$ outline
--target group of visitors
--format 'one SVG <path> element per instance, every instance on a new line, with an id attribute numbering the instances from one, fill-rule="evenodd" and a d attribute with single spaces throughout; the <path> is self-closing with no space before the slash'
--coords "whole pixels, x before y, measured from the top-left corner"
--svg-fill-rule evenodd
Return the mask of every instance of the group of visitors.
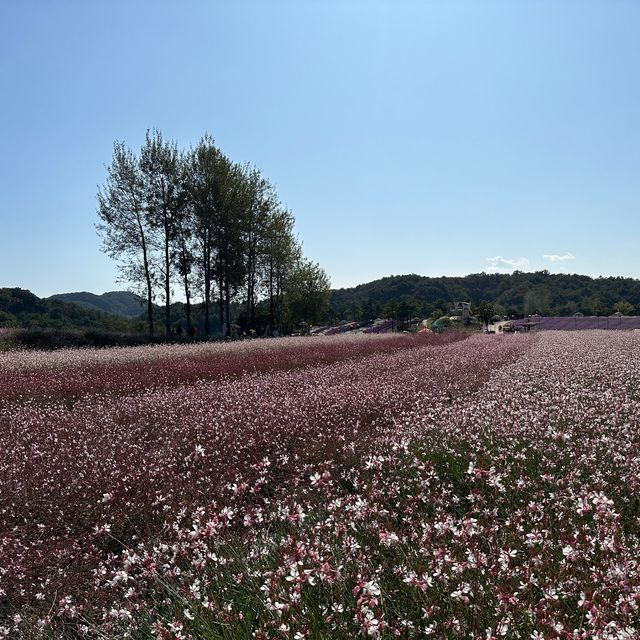
<path id="1" fill-rule="evenodd" d="M 187 336 L 193 338 L 198 337 L 199 333 L 199 329 L 194 326 L 189 326 L 186 331 Z M 183 335 L 184 331 L 181 324 L 179 324 L 172 328 L 172 332 L 171 330 L 172 335 L 180 337 Z"/>

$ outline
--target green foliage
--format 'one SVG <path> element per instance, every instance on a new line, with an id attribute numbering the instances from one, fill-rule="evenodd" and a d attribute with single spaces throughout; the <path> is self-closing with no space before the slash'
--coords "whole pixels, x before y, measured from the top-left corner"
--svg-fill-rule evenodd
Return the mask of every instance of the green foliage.
<path id="1" fill-rule="evenodd" d="M 482 300 L 490 301 L 499 310 L 507 315 L 531 313 L 554 315 L 572 315 L 578 311 L 586 315 L 609 315 L 616 303 L 625 300 L 636 309 L 640 303 L 640 280 L 619 277 L 593 278 L 581 275 L 561 274 L 551 274 L 547 271 L 527 273 L 517 271 L 511 274 L 492 274 L 482 273 L 459 277 L 425 277 L 416 275 L 392 276 L 347 289 L 333 290 L 331 297 L 330 314 L 333 319 L 368 319 L 363 311 L 360 318 L 351 318 L 347 310 L 360 308 L 366 303 L 383 307 L 393 300 L 397 303 L 415 301 L 417 315 L 424 317 L 439 317 L 448 313 L 453 301 L 468 300 L 476 308 Z"/>
<path id="2" fill-rule="evenodd" d="M 272 334 L 283 329 L 285 285 L 301 257 L 300 245 L 293 231 L 294 222 L 291 213 L 281 204 L 273 187 L 254 166 L 236 163 L 222 153 L 211 136 L 205 134 L 194 149 L 182 153 L 175 143 L 166 141 L 158 130 L 148 133 L 138 155 L 119 142 L 115 142 L 112 163 L 107 169 L 107 180 L 98 193 L 98 231 L 103 241 L 103 250 L 118 262 L 123 279 L 145 296 L 149 334 L 156 329 L 157 310 L 153 303 L 157 295 L 164 303 L 164 327 L 169 335 L 176 322 L 171 301 L 176 283 L 184 293 L 186 326 L 193 326 L 196 320 L 192 315 L 192 301 L 195 294 L 202 300 L 204 332 L 209 335 L 217 330 L 229 337 L 235 330 L 233 304 L 244 304 L 242 330 L 256 334 L 259 322 L 257 306 L 261 299 L 269 299 L 268 322 L 263 332 Z"/>
<path id="3" fill-rule="evenodd" d="M 33 327 L 7 330 L 0 329 L 0 351 L 7 351 L 21 349 L 51 350 L 67 348 L 101 348 L 117 346 L 135 346 L 151 344 L 159 344 L 178 341 L 178 337 L 150 336 L 142 332 L 122 332 L 99 329 L 62 329 Z"/>
<path id="4" fill-rule="evenodd" d="M 475 312 L 475 314 L 481 322 L 483 322 L 487 326 L 491 321 L 495 313 L 494 305 L 483 300 L 478 307 Z"/>
<path id="5" fill-rule="evenodd" d="M 179 223 L 184 211 L 184 205 L 181 160 L 176 143 L 164 140 L 160 130 L 147 131 L 144 145 L 140 153 L 139 165 L 143 188 L 146 219 L 152 231 L 152 239 L 156 246 L 156 257 L 159 267 L 162 295 L 164 302 L 164 321 L 166 334 L 171 335 L 171 283 L 174 266 L 175 242 L 178 235 Z"/>
<path id="6" fill-rule="evenodd" d="M 154 266 L 154 251 L 158 244 L 154 234 L 145 197 L 146 191 L 144 178 L 138 157 L 121 142 L 115 141 L 111 164 L 107 168 L 107 180 L 97 193 L 99 221 L 95 227 L 102 240 L 104 252 L 117 261 L 123 279 L 143 292 L 147 302 L 147 319 L 149 334 L 154 333 L 153 303 L 153 287 L 157 284 L 158 276 Z"/>
<path id="7" fill-rule="evenodd" d="M 293 270 L 286 281 L 284 298 L 286 325 L 290 330 L 294 331 L 303 323 L 308 326 L 318 324 L 325 315 L 328 309 L 330 297 L 330 281 L 325 271 L 316 263 L 302 259 Z"/>
<path id="8" fill-rule="evenodd" d="M 634 310 L 634 306 L 625 300 L 623 299 L 616 303 L 613 307 L 614 312 L 620 313 L 623 315 L 630 315 Z"/>
<path id="9" fill-rule="evenodd" d="M 2 310 L 0 310 L 0 327 L 5 328 L 17 327 L 19 324 L 18 320 L 15 315 Z"/>
<path id="10" fill-rule="evenodd" d="M 42 329 L 84 329 L 89 328 L 109 331 L 126 332 L 134 329 L 135 323 L 128 319 L 112 315 L 55 299 L 40 299 L 31 292 L 18 288 L 2 288 L 0 292 L 0 327 L 8 327 Z"/>
<path id="11" fill-rule="evenodd" d="M 137 318 L 145 312 L 145 307 L 146 301 L 141 297 L 133 293 L 126 291 L 114 291 L 99 295 L 88 292 L 67 293 L 51 295 L 49 300 L 59 300 L 64 302 L 71 303 L 90 309 L 113 315 L 129 318 Z"/>

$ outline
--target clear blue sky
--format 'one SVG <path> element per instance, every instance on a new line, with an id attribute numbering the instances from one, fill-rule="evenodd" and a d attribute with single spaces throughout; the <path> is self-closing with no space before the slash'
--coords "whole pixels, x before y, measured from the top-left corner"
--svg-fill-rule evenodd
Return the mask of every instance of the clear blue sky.
<path id="1" fill-rule="evenodd" d="M 116 138 L 138 149 L 147 128 L 155 126 L 187 148 L 207 130 L 233 160 L 254 162 L 276 185 L 281 198 L 292 210 L 307 256 L 322 263 L 337 288 L 392 274 L 454 275 L 512 268 L 640 277 L 640 2 L 633 0 L 378 1 L 138 1 L 116 2 L 5 0 L 0 5 L 0 217 L 0 286 L 22 286 L 40 295 L 83 290 L 99 293 L 120 288 L 114 263 L 101 253 L 95 230 L 97 186 L 103 182 Z"/>

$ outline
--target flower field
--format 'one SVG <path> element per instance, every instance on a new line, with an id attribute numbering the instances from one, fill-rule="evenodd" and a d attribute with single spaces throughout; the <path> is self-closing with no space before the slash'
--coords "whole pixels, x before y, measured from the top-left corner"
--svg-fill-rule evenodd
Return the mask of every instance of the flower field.
<path id="1" fill-rule="evenodd" d="M 640 335 L 631 332 L 587 331 L 501 336 L 342 336 L 120 349 L 0 353 L 0 638 L 296 638 L 553 638 L 640 638 Z"/>

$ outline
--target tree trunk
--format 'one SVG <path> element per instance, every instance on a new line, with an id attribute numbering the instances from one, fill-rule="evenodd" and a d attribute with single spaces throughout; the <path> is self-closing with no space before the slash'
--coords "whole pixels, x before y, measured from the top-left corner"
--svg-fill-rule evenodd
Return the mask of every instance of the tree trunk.
<path id="1" fill-rule="evenodd" d="M 247 276 L 247 315 L 250 326 L 251 329 L 255 328 L 255 303 L 256 267 L 256 252 L 255 241 L 250 237 L 248 244 L 247 267 L 246 266 Z"/>
<path id="2" fill-rule="evenodd" d="M 154 335 L 153 308 L 153 297 L 151 275 L 149 264 L 147 246 L 143 227 L 139 211 L 136 213 L 137 219 L 137 223 L 140 234 L 142 252 L 143 254 L 143 264 L 147 289 L 147 316 L 149 332 L 150 337 Z"/>
<path id="3" fill-rule="evenodd" d="M 171 319 L 170 296 L 170 262 L 169 231 L 168 227 L 165 223 L 165 240 L 164 244 L 165 254 L 165 319 L 166 335 L 171 335 Z"/>
<path id="4" fill-rule="evenodd" d="M 225 334 L 224 319 L 224 289 L 222 277 L 220 276 L 218 280 L 218 285 L 219 293 L 218 297 L 219 311 L 219 329 L 220 333 Z"/>
<path id="5" fill-rule="evenodd" d="M 147 316 L 149 332 L 150 337 L 154 335 L 153 310 L 152 294 L 151 281 L 147 263 L 145 255 L 145 274 L 147 286 Z"/>
<path id="6" fill-rule="evenodd" d="M 188 275 L 185 270 L 184 279 L 184 286 L 186 302 L 185 308 L 186 314 L 187 327 L 191 327 L 191 316 L 190 293 L 190 289 L 189 284 Z"/>
<path id="7" fill-rule="evenodd" d="M 280 271 L 277 271 L 275 278 L 275 316 L 276 329 L 278 333 L 278 337 L 282 335 L 283 314 L 283 302 L 282 279 L 282 275 Z"/>
<path id="8" fill-rule="evenodd" d="M 210 230 L 208 229 L 204 230 L 203 248 L 203 275 L 205 292 L 204 290 L 205 335 L 209 336 L 211 331 L 210 320 L 211 290 L 212 275 L 211 262 L 211 251 Z"/>
<path id="9" fill-rule="evenodd" d="M 247 278 L 247 316 L 250 327 L 248 328 L 253 328 L 255 324 L 255 317 L 254 306 L 252 302 L 253 294 L 252 274 L 249 271 Z"/>
<path id="10" fill-rule="evenodd" d="M 269 267 L 270 271 L 269 280 L 269 335 L 273 336 L 274 332 L 275 309 L 274 306 L 274 281 L 273 260 L 274 259 L 270 258 Z"/>
<path id="11" fill-rule="evenodd" d="M 185 308 L 186 312 L 187 329 L 191 326 L 191 311 L 190 296 L 189 273 L 191 271 L 192 261 L 192 257 L 189 253 L 186 244 L 183 228 L 181 224 L 180 233 L 180 241 L 181 259 L 180 259 L 186 302 Z"/>
<path id="12" fill-rule="evenodd" d="M 228 279 L 225 283 L 225 309 L 226 329 L 225 333 L 226 337 L 231 336 L 230 321 L 230 291 Z"/>
<path id="13" fill-rule="evenodd" d="M 204 323 L 205 335 L 208 336 L 210 335 L 210 278 L 207 276 L 205 276 L 205 284 L 204 282 L 205 290 L 205 294 L 204 298 L 205 304 L 205 319 Z"/>

